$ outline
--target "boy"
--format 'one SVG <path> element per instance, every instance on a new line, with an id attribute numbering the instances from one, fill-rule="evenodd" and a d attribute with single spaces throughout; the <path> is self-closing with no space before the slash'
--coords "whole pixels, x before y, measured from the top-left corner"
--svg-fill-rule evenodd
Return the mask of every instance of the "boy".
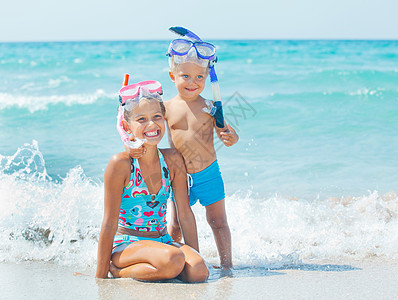
<path id="1" fill-rule="evenodd" d="M 209 73 L 209 64 L 215 63 L 215 49 L 213 45 L 203 42 L 197 43 L 179 39 L 171 42 L 168 53 L 170 66 L 169 74 L 177 89 L 178 93 L 175 97 L 165 103 L 170 146 L 177 149 L 182 155 L 185 161 L 187 171 L 190 176 L 189 184 L 190 188 L 189 197 L 192 206 L 198 200 L 206 209 L 206 218 L 212 229 L 220 257 L 221 267 L 227 269 L 232 267 L 231 242 L 231 236 L 225 209 L 225 197 L 224 186 L 217 160 L 213 139 L 214 129 L 222 142 L 228 147 L 233 145 L 240 139 L 233 128 L 229 125 L 222 128 L 215 127 L 215 121 L 209 113 L 213 102 L 204 99 L 200 94 L 204 89 L 206 79 Z M 179 241 L 181 237 L 181 233 L 177 218 L 175 206 L 172 204 L 172 218 L 169 231 L 174 240 Z M 177 52 L 183 48 L 185 55 Z M 209 59 L 199 57 L 204 53 Z"/>

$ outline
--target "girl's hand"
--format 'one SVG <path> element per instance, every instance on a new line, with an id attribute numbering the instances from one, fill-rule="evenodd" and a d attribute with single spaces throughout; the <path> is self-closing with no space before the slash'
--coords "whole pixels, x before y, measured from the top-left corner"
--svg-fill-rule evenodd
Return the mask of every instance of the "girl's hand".
<path id="1" fill-rule="evenodd" d="M 225 146 L 229 147 L 237 143 L 239 139 L 239 137 L 236 132 L 231 126 L 229 123 L 227 126 L 227 129 L 221 132 L 220 133 L 220 139 L 225 145 Z"/>

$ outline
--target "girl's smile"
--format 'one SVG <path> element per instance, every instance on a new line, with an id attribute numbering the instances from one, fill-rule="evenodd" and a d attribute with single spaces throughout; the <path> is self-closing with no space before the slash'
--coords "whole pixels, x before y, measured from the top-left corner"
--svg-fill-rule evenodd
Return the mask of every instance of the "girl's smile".
<path id="1" fill-rule="evenodd" d="M 160 134 L 160 130 L 154 130 L 150 131 L 144 132 L 144 136 L 151 138 L 156 137 L 158 137 Z"/>
<path id="2" fill-rule="evenodd" d="M 128 123 L 129 128 L 135 137 L 142 139 L 146 139 L 146 144 L 157 145 L 161 140 L 164 134 L 165 130 L 165 126 L 163 113 L 158 100 L 154 99 L 143 99 L 132 109 L 130 116 L 130 120 Z"/>

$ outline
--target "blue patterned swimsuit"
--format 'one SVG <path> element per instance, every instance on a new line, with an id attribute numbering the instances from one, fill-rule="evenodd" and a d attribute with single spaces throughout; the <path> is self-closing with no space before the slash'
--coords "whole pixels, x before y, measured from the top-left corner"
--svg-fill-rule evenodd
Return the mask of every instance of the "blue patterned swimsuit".
<path id="1" fill-rule="evenodd" d="M 162 186 L 157 194 L 150 195 L 147 187 L 144 181 L 137 159 L 131 159 L 131 174 L 129 183 L 123 190 L 121 201 L 119 216 L 118 226 L 140 231 L 160 231 L 166 228 L 167 223 L 166 221 L 167 203 L 170 193 L 170 178 L 169 171 L 163 156 L 159 150 L 158 151 L 161 169 L 162 182 Z M 167 234 L 157 238 L 147 238 L 128 235 L 115 235 L 113 245 L 115 247 L 125 243 L 130 243 L 141 240 L 153 240 L 168 244 L 173 242 L 172 238 Z"/>

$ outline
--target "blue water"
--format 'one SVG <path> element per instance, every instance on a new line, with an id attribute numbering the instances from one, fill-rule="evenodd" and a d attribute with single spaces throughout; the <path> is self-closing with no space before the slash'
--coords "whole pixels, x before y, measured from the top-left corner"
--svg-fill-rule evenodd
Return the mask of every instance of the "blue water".
<path id="1" fill-rule="evenodd" d="M 218 47 L 219 62 L 216 67 L 220 82 L 226 118 L 240 134 L 240 142 L 229 149 L 216 144 L 227 193 L 227 207 L 233 235 L 238 239 L 245 233 L 249 246 L 260 236 L 263 251 L 233 249 L 238 261 L 248 264 L 253 256 L 262 262 L 268 262 L 277 257 L 308 257 L 323 258 L 357 252 L 360 257 L 371 254 L 397 258 L 397 250 L 390 249 L 398 235 L 398 199 L 396 195 L 398 180 L 398 41 L 213 41 Z M 57 202 L 63 202 L 84 219 L 62 219 L 72 228 L 77 221 L 76 234 L 94 235 L 89 256 L 95 261 L 95 240 L 101 220 L 103 171 L 111 155 L 124 149 L 115 128 L 117 97 L 124 73 L 129 73 L 134 81 L 153 79 L 163 83 L 165 100 L 175 96 L 176 90 L 168 76 L 168 63 L 165 54 L 169 41 L 115 42 L 0 43 L 0 205 L 4 211 L 0 216 L 0 235 L 5 239 L 19 231 L 15 242 L 8 242 L 4 249 L 15 251 L 14 260 L 21 256 L 19 242 L 26 238 L 26 229 L 42 241 L 39 228 L 49 228 L 60 236 L 59 248 L 54 239 L 47 259 L 33 253 L 29 259 L 75 260 L 76 242 L 67 254 L 57 254 L 67 233 L 54 217 L 43 223 L 43 211 L 34 207 L 50 206 L 49 210 L 57 210 Z M 215 259 L 213 242 L 204 224 L 198 235 L 207 255 Z M 357 226 L 369 224 L 375 227 L 368 232 L 358 232 Z M 22 220 L 13 225 L 8 224 L 18 210 Z M 358 247 L 358 241 L 347 237 L 356 235 L 369 242 Z M 336 236 L 325 239 L 321 230 L 329 232 L 336 229 Z M 301 228 L 302 235 L 295 237 L 290 228 Z M 198 223 L 203 219 L 202 209 L 196 207 Z M 203 95 L 211 99 L 211 89 L 209 83 Z M 309 239 L 308 234 L 317 229 L 321 235 Z M 92 225 L 83 225 L 88 218 L 95 218 Z M 381 241 L 378 229 L 386 235 L 386 240 Z M 241 220 L 250 220 L 245 226 L 238 224 Z M 329 253 L 337 242 L 342 246 Z M 333 219 L 336 214 L 345 220 Z M 165 138 L 161 146 L 168 147 Z"/>

